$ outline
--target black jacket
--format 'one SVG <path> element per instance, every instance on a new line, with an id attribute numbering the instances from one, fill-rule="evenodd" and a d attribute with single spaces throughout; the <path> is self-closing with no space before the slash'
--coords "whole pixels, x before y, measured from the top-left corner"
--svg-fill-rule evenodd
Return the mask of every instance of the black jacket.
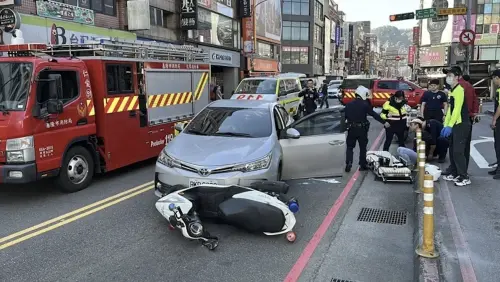
<path id="1" fill-rule="evenodd" d="M 300 97 L 304 97 L 303 100 L 304 105 L 307 111 L 308 110 L 313 110 L 317 108 L 317 106 L 315 102 L 319 97 L 319 95 L 316 89 L 314 87 L 313 89 L 305 88 L 297 95 Z"/>

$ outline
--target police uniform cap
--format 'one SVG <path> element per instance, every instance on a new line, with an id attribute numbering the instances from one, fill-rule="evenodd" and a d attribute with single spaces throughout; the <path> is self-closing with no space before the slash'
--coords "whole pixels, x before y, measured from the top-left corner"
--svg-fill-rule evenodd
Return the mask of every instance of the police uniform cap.
<path id="1" fill-rule="evenodd" d="M 493 71 L 491 75 L 492 78 L 496 76 L 496 77 L 500 77 L 500 69 L 497 69 Z"/>
<path id="2" fill-rule="evenodd" d="M 443 69 L 443 73 L 446 74 L 451 73 L 455 75 L 456 76 L 460 76 L 462 75 L 462 71 L 460 67 L 456 66 L 454 66 L 448 69 Z"/>
<path id="3" fill-rule="evenodd" d="M 404 96 L 404 91 L 400 90 L 397 90 L 394 95 L 394 97 L 399 98 L 404 98 L 405 94 Z"/>

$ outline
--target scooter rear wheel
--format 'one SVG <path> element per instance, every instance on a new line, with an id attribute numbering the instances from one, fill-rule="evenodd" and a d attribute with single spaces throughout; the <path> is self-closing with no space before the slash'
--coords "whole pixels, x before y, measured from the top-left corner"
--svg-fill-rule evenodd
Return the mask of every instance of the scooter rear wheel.
<path id="1" fill-rule="evenodd" d="M 287 241 L 289 241 L 291 243 L 295 242 L 296 238 L 296 233 L 292 231 L 290 231 L 286 233 L 286 237 Z"/>

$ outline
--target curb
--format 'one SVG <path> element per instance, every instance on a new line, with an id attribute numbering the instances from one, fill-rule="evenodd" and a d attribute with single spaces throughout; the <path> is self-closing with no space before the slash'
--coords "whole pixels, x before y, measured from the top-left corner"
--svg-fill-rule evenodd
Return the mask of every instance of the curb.
<path id="1" fill-rule="evenodd" d="M 434 259 L 430 259 L 421 257 L 414 253 L 414 281 L 421 282 L 440 282 L 440 276 L 438 264 L 439 262 L 439 258 Z M 415 201 L 414 212 L 413 212 L 416 225 L 414 232 L 414 245 L 415 251 L 420 245 L 422 236 L 423 224 L 423 198 L 421 194 L 415 193 Z M 413 187 L 414 191 L 417 191 L 418 187 L 418 176 L 417 174 L 415 180 Z M 436 239 L 435 241 L 436 248 L 437 248 Z"/>

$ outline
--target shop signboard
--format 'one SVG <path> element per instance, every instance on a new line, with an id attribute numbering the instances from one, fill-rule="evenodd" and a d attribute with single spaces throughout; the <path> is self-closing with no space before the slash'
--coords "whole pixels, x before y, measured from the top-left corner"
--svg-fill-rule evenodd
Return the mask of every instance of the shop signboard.
<path id="1" fill-rule="evenodd" d="M 36 8 L 38 16 L 64 20 L 70 21 L 83 24 L 94 25 L 94 11 L 92 10 L 79 7 L 67 4 L 54 1 L 36 1 Z"/>
<path id="2" fill-rule="evenodd" d="M 21 14 L 20 17 L 22 24 L 20 29 L 23 33 L 23 36 L 26 43 L 66 44 L 84 44 L 92 40 L 116 38 L 130 40 L 136 40 L 137 36 L 135 33 L 112 29 L 98 27 L 65 21 L 55 20 L 31 15 Z M 4 33 L 4 40 L 5 44 L 10 44 L 11 35 L 7 33 Z"/>
<path id="3" fill-rule="evenodd" d="M 12 9 L 8 8 L 4 8 L 0 9 L 0 29 L 7 33 L 11 32 L 16 29 L 20 29 L 21 21 L 20 14 L 16 11 Z"/>
<path id="4" fill-rule="evenodd" d="M 435 46 L 437 47 L 432 47 L 420 48 L 419 53 L 419 59 L 421 67 L 439 67 L 448 65 L 448 46 Z"/>
<path id="5" fill-rule="evenodd" d="M 182 0 L 181 6 L 180 21 L 180 26 L 182 30 L 196 30 L 198 25 L 197 14 L 197 0 Z"/>

